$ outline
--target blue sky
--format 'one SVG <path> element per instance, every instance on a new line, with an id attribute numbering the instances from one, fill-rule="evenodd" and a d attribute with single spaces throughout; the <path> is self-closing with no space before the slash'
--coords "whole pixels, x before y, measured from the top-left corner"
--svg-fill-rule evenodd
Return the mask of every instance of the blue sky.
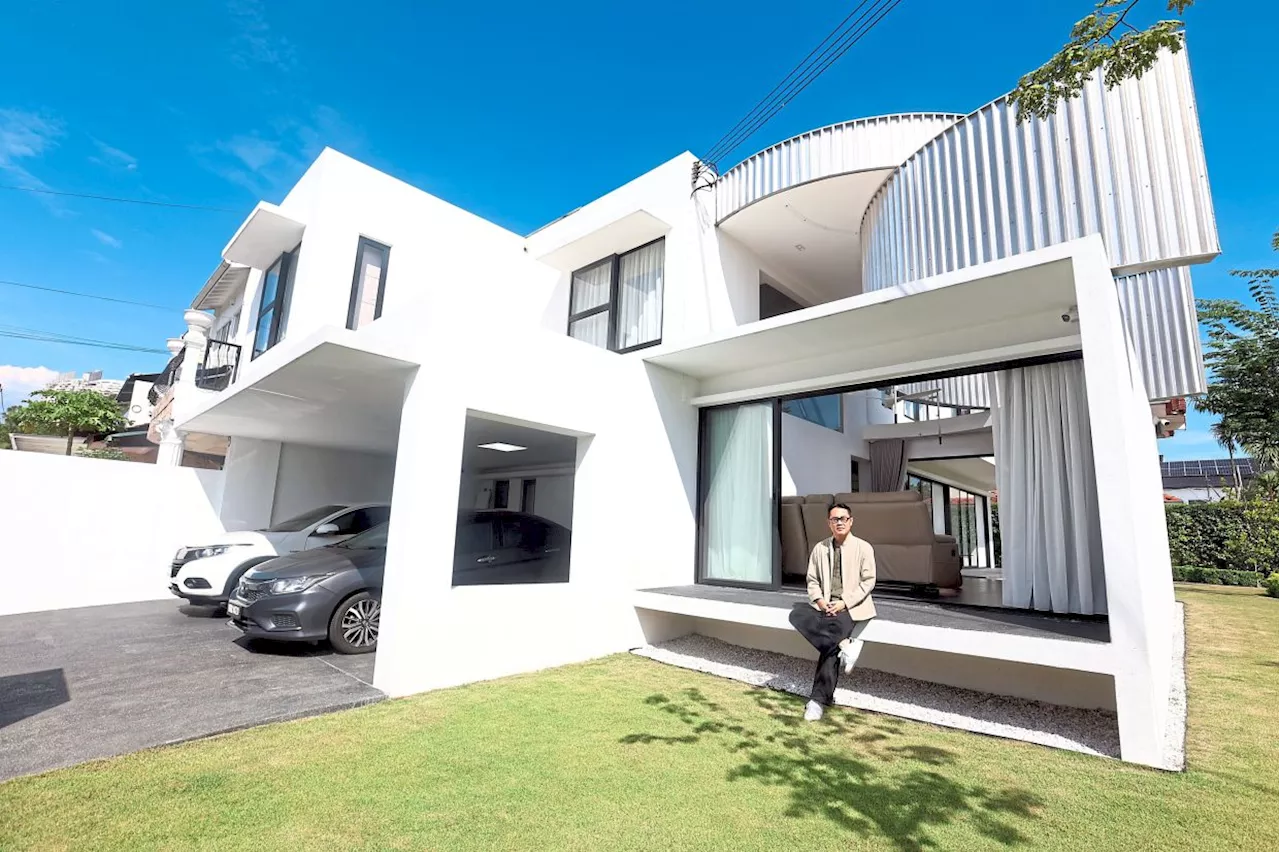
<path id="1" fill-rule="evenodd" d="M 0 39 L 0 183 L 227 207 L 232 213 L 146 207 L 0 190 L 0 279 L 173 306 L 169 312 L 77 299 L 0 285 L 0 324 L 153 347 L 182 332 L 180 312 L 215 266 L 227 238 L 258 198 L 277 202 L 323 146 L 330 145 L 515 231 L 527 232 L 685 150 L 705 151 L 855 5 L 827 0 L 785 8 L 755 0 L 629 4 L 433 4 L 382 2 L 360 5 L 292 0 L 199 0 L 108 4 L 85 2 L 11 4 Z M 780 138 L 849 117 L 918 110 L 968 112 L 1006 91 L 1063 43 L 1073 20 L 1089 12 L 1090 2 L 1012 3 L 906 0 L 860 43 L 730 158 L 726 165 Z M 1272 264 L 1269 242 L 1277 214 L 1277 6 L 1269 2 L 1206 0 L 1187 12 L 1192 64 L 1224 255 L 1193 273 L 1201 297 L 1245 297 L 1226 269 Z M 109 377 L 160 368 L 165 357 L 0 338 L 0 374 L 8 403 L 51 371 L 103 369 Z M 1167 458 L 1220 456 L 1207 432 L 1208 418 L 1194 414 L 1188 432 L 1160 443 Z M 1162 11 L 1163 0 L 1141 0 L 1148 19 Z"/>

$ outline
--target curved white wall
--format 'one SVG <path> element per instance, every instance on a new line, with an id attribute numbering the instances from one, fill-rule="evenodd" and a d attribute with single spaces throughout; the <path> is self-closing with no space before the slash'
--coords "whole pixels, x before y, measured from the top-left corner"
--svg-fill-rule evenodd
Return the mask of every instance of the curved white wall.
<path id="1" fill-rule="evenodd" d="M 716 183 L 716 221 L 721 222 L 748 205 L 777 192 L 814 180 L 860 171 L 893 168 L 961 117 L 953 114 L 933 113 L 909 113 L 853 120 L 816 129 L 776 144 L 748 158 L 719 177 Z"/>
<path id="2" fill-rule="evenodd" d="M 1102 236 L 1114 274 L 1124 277 L 1211 259 L 1219 248 L 1186 50 L 1164 54 L 1147 74 L 1109 90 L 1095 78 L 1078 98 L 1063 104 L 1054 117 L 1019 124 L 1006 97 L 955 123 L 911 157 L 885 183 L 867 209 L 862 224 L 864 289 L 880 289 L 1098 233 Z M 1154 399 L 1204 390 L 1198 337 L 1186 334 L 1183 302 L 1190 296 L 1189 277 L 1183 272 L 1156 276 L 1164 289 L 1121 301 L 1126 323 L 1141 361 L 1149 394 Z"/>

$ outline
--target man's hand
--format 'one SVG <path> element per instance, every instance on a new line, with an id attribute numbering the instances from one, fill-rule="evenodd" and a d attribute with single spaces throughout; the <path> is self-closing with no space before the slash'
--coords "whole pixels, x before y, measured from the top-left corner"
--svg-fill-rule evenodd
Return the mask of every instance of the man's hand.
<path id="1" fill-rule="evenodd" d="M 820 598 L 811 602 L 811 605 L 816 609 L 823 612 L 827 612 L 828 604 L 824 599 Z"/>
<path id="2" fill-rule="evenodd" d="M 828 616 L 834 616 L 847 608 L 843 600 L 835 600 L 827 605 L 824 610 Z"/>

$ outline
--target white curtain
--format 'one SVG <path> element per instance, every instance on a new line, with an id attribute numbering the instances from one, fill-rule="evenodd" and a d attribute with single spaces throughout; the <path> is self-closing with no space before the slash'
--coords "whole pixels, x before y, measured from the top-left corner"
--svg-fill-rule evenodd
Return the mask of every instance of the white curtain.
<path id="1" fill-rule="evenodd" d="M 1003 573 L 1003 601 L 1006 606 L 1064 613 L 1099 614 L 1107 612 L 1097 494 L 1097 485 L 1085 391 L 1083 362 L 1078 360 L 997 372 L 991 378 Z"/>
<path id="2" fill-rule="evenodd" d="M 660 241 L 619 257 L 618 315 L 615 348 L 621 349 L 657 341 L 661 336 L 665 241 Z"/>
<path id="3" fill-rule="evenodd" d="M 707 411 L 704 444 L 706 459 L 702 522 L 703 574 L 705 578 L 763 583 L 771 583 L 773 563 L 773 533 L 776 523 L 773 514 L 772 483 L 773 459 L 772 404 L 743 405 Z"/>
<path id="4" fill-rule="evenodd" d="M 611 261 L 606 261 L 573 274 L 572 279 L 570 313 L 574 315 L 605 304 L 609 301 L 612 267 Z"/>

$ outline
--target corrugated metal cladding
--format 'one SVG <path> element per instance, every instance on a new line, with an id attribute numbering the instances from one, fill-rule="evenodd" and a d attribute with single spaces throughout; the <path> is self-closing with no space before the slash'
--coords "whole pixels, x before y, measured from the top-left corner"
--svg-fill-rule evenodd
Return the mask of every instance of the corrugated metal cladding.
<path id="1" fill-rule="evenodd" d="M 1148 74 L 1108 90 L 1096 79 L 1052 118 L 1016 124 L 1014 110 L 1004 98 L 963 119 L 920 150 L 887 180 L 868 208 L 862 224 L 864 288 L 879 289 L 1098 233 L 1103 237 L 1114 270 L 1131 274 L 1178 266 L 1216 254 L 1219 248 L 1186 49 L 1176 54 L 1165 52 Z M 1150 275 L 1122 288 L 1122 308 L 1154 400 L 1204 389 L 1198 338 L 1186 325 L 1191 285 L 1185 271 Z"/>
<path id="2" fill-rule="evenodd" d="M 852 172 L 896 167 L 928 141 L 960 119 L 960 115 L 933 113 L 913 113 L 854 120 L 817 129 L 781 142 L 754 155 L 726 172 L 716 182 L 717 221 L 721 222 L 744 207 L 771 194 L 813 180 Z"/>
<path id="3" fill-rule="evenodd" d="M 988 373 L 979 373 L 898 385 L 899 394 L 915 394 L 937 389 L 938 393 L 937 397 L 920 401 L 926 403 L 973 408 L 989 408 Z"/>
<path id="4" fill-rule="evenodd" d="M 1207 388 L 1190 272 L 1187 266 L 1146 272 L 1116 278 L 1122 315 L 1139 361 L 1148 395 L 1153 401 L 1204 393 Z"/>

